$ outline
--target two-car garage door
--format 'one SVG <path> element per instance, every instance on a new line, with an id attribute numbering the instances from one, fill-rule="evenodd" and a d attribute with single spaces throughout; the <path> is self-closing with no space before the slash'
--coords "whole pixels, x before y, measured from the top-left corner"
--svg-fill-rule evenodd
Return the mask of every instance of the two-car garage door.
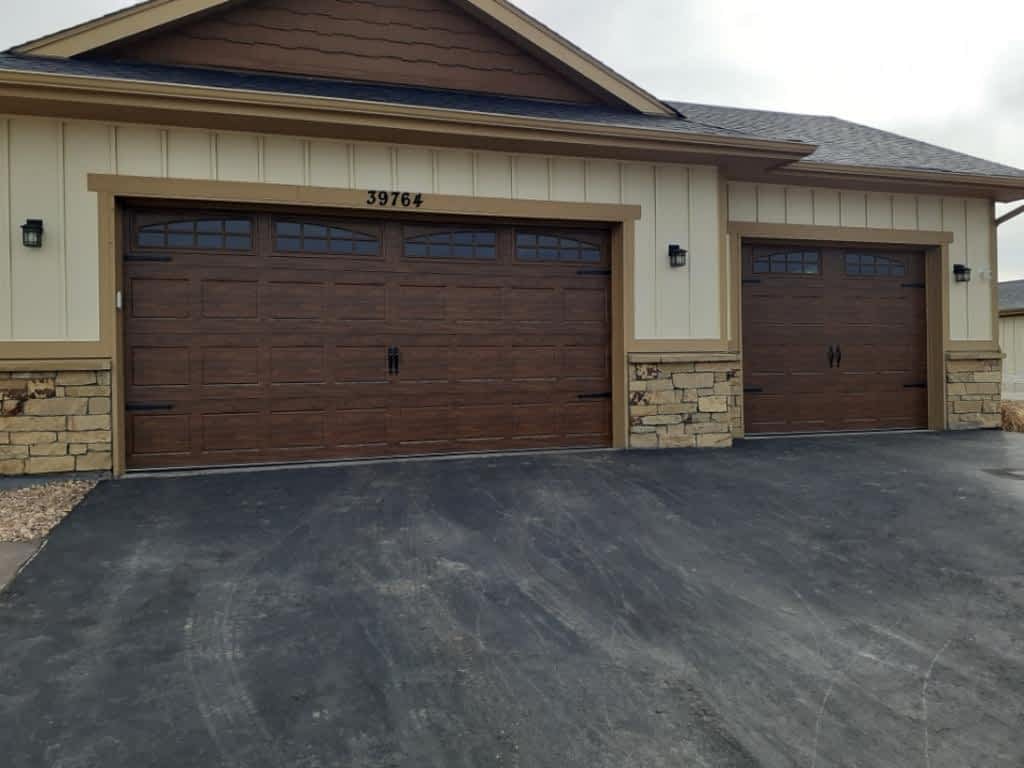
<path id="1" fill-rule="evenodd" d="M 124 253 L 127 463 L 130 468 L 226 465 L 611 444 L 610 301 L 609 233 L 603 230 L 488 222 L 357 219 L 253 211 L 165 210 L 141 208 L 125 214 Z"/>

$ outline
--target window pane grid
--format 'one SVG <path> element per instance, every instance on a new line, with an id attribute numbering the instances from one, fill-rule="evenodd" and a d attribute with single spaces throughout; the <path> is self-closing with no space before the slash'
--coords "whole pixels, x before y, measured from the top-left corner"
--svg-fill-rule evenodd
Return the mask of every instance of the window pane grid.
<path id="1" fill-rule="evenodd" d="M 245 219 L 202 219 L 164 222 L 143 226 L 138 229 L 136 243 L 138 247 L 145 248 L 198 249 L 205 250 L 252 250 L 252 221 Z"/>
<path id="2" fill-rule="evenodd" d="M 405 257 L 412 258 L 465 259 L 495 260 L 497 256 L 497 233 L 493 230 L 438 230 L 405 238 Z"/>
<path id="3" fill-rule="evenodd" d="M 755 253 L 752 267 L 755 274 L 788 274 L 815 275 L 820 274 L 820 254 L 816 251 L 773 251 L 759 248 Z"/>
<path id="4" fill-rule="evenodd" d="M 534 262 L 599 263 L 604 259 L 601 248 L 595 244 L 573 238 L 552 234 L 519 232 L 516 236 L 516 258 L 520 261 Z"/>
<path id="5" fill-rule="evenodd" d="M 844 260 L 846 274 L 853 276 L 881 276 L 904 277 L 906 273 L 906 266 L 900 259 L 879 254 L 861 253 L 846 253 Z"/>
<path id="6" fill-rule="evenodd" d="M 335 226 L 308 222 L 282 221 L 274 221 L 275 250 L 281 252 L 320 255 L 363 256 L 374 257 L 380 254 L 379 238 L 374 235 Z"/>

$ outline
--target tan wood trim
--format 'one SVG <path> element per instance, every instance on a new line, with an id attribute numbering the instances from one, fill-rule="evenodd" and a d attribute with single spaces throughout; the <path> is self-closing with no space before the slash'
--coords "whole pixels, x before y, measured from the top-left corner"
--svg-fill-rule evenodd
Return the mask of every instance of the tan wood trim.
<path id="1" fill-rule="evenodd" d="M 966 351 L 989 352 L 1000 351 L 998 341 L 986 340 L 950 340 L 947 344 L 947 350 L 952 351 Z"/>
<path id="2" fill-rule="evenodd" d="M 801 240 L 819 241 L 833 243 L 903 245 L 918 245 L 929 246 L 953 243 L 955 233 L 949 232 L 906 230 L 888 230 L 854 227 L 832 227 L 808 225 L 774 224 L 749 222 L 729 221 L 728 232 L 747 238 Z"/>
<path id="3" fill-rule="evenodd" d="M 742 358 L 737 352 L 663 352 L 661 353 L 633 353 L 628 355 L 629 363 L 667 363 L 712 362 L 737 362 Z"/>
<path id="4" fill-rule="evenodd" d="M 736 306 L 733 314 L 736 330 L 736 346 L 742 356 L 742 250 L 745 240 L 773 239 L 786 240 L 803 240 L 831 244 L 924 246 L 926 257 L 926 318 L 928 353 L 928 408 L 930 429 L 941 430 L 947 428 L 945 367 L 944 354 L 957 343 L 949 341 L 949 244 L 954 240 L 951 232 L 924 232 L 901 230 L 875 230 L 864 228 L 823 227 L 798 225 L 729 222 L 729 232 L 732 244 L 732 295 Z M 741 395 L 740 404 L 741 413 L 746 408 Z"/>
<path id="5" fill-rule="evenodd" d="M 78 359 L 74 358 L 51 358 L 25 359 L 0 359 L 0 371 L 6 372 L 83 371 L 90 371 L 111 370 L 111 358 Z"/>
<path id="6" fill-rule="evenodd" d="M 17 360 L 68 360 L 109 357 L 113 352 L 106 342 L 98 341 L 11 341 L 9 342 L 0 342 L 0 359 Z"/>
<path id="7" fill-rule="evenodd" d="M 731 332 L 730 337 L 730 348 L 741 352 L 740 332 L 742 320 L 742 238 L 739 234 L 731 232 L 727 235 L 730 243 L 730 283 L 729 287 Z"/>
<path id="8" fill-rule="evenodd" d="M 631 220 L 629 224 L 621 223 L 613 229 L 611 254 L 612 262 L 611 297 L 612 330 L 611 351 L 612 379 L 612 427 L 613 447 L 620 449 L 628 447 L 629 424 L 628 381 L 626 365 L 625 340 L 627 323 L 625 314 L 628 303 L 626 293 L 627 255 L 632 251 L 626 245 L 627 230 L 632 233 L 633 225 Z"/>
<path id="9" fill-rule="evenodd" d="M 617 222 L 640 219 L 642 207 L 635 205 L 528 200 L 435 194 L 419 190 L 407 190 L 414 193 L 422 192 L 424 203 L 420 208 L 383 208 L 368 203 L 367 190 L 311 187 L 257 182 L 235 182 L 89 174 L 88 181 L 89 190 L 127 197 L 276 205 L 335 207 L 376 212 L 387 210 L 404 215 L 459 215 L 596 222 Z"/>
<path id="10" fill-rule="evenodd" d="M 947 352 L 945 358 L 948 360 L 1003 360 L 1006 356 L 1001 350 L 958 351 L 952 350 Z"/>
<path id="11" fill-rule="evenodd" d="M 113 470 L 116 477 L 122 475 L 127 467 L 124 409 L 123 314 L 114 310 L 113 297 L 122 287 L 122 228 L 118 211 L 118 200 L 143 198 L 231 203 L 327 207 L 380 212 L 381 207 L 368 205 L 366 190 L 346 190 L 260 183 L 187 180 L 92 174 L 88 178 L 90 190 L 99 192 L 101 291 L 110 297 L 107 312 L 101 312 L 103 339 L 111 348 Z M 421 209 L 394 209 L 395 214 L 451 214 L 507 218 L 613 223 L 612 278 L 612 410 L 614 447 L 626 448 L 628 439 L 628 401 L 626 359 L 626 342 L 632 307 L 632 275 L 635 253 L 635 222 L 641 216 L 641 207 L 633 205 L 516 200 L 425 194 Z"/>
<path id="12" fill-rule="evenodd" d="M 104 46 L 121 39 L 137 35 L 197 13 L 213 9 L 234 0 L 152 0 L 127 8 L 20 45 L 12 50 L 17 53 L 60 58 L 68 58 Z"/>
<path id="13" fill-rule="evenodd" d="M 731 348 L 730 327 L 729 329 L 730 306 L 729 302 L 730 296 L 729 278 L 730 268 L 728 256 L 729 243 L 728 224 L 728 196 L 727 183 L 724 175 L 719 169 L 718 173 L 719 241 L 718 257 L 719 273 L 719 336 L 723 348 Z"/>
<path id="14" fill-rule="evenodd" d="M 725 347 L 721 339 L 633 339 L 628 348 L 627 353 L 697 352 L 728 353 L 732 351 Z"/>
<path id="15" fill-rule="evenodd" d="M 470 137 L 487 137 L 493 140 L 542 140 L 613 145 L 625 147 L 711 153 L 709 157 L 721 155 L 776 160 L 775 164 L 797 160 L 814 151 L 815 146 L 798 142 L 696 134 L 673 130 L 414 106 L 377 102 L 122 79 L 8 70 L 0 72 L 0 96 L 7 112 L 150 123 L 166 120 L 169 124 L 274 132 L 274 125 L 287 121 L 291 130 L 315 131 L 338 138 L 338 119 L 343 116 L 351 128 L 457 135 L 463 143 Z"/>
<path id="16" fill-rule="evenodd" d="M 994 188 L 1006 190 L 1009 194 L 999 198 L 1001 202 L 1010 202 L 1024 198 L 1024 178 L 1014 177 L 887 168 L 819 163 L 802 159 L 778 170 L 781 176 L 792 178 L 817 179 L 853 179 L 880 180 L 935 185 L 947 188 L 968 188 L 973 187 L 986 191 Z M 819 182 L 807 181 L 812 184 Z"/>
<path id="17" fill-rule="evenodd" d="M 993 200 L 991 204 L 992 214 L 992 221 L 990 227 L 990 265 L 991 275 L 990 279 L 992 324 L 990 337 L 998 346 L 1000 337 L 999 332 L 999 296 L 998 285 L 999 281 L 998 236 L 998 225 L 996 221 L 996 208 Z"/>
<path id="18" fill-rule="evenodd" d="M 1003 310 L 999 311 L 999 317 L 1002 318 L 1024 316 L 1024 308 L 1018 308 L 1014 309 Z"/>
<path id="19" fill-rule="evenodd" d="M 926 254 L 926 315 L 928 370 L 928 416 L 929 428 L 935 430 L 944 430 L 947 426 L 945 365 L 944 361 L 945 345 L 949 327 L 948 282 L 946 267 L 948 260 L 948 246 L 930 249 Z"/>

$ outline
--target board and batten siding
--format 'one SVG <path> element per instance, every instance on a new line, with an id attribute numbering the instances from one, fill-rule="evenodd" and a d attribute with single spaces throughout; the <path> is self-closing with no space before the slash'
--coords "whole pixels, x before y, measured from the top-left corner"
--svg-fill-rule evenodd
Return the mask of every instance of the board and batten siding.
<path id="1" fill-rule="evenodd" d="M 1005 396 L 1014 399 L 1024 400 L 1024 315 L 1000 317 L 1000 347 L 1006 356 L 1003 365 L 1003 392 Z"/>
<path id="2" fill-rule="evenodd" d="M 113 173 L 134 176 L 273 183 L 347 189 L 396 189 L 439 194 L 555 201 L 641 204 L 644 216 L 636 225 L 635 280 L 636 338 L 641 339 L 716 339 L 720 336 L 719 283 L 719 182 L 716 168 L 591 160 L 297 138 L 269 135 L 107 124 L 44 118 L 0 117 L 0 273 L 11 278 L 0 289 L 0 341 L 86 341 L 99 339 L 97 197 L 86 189 L 88 173 Z M 20 226 L 28 217 L 45 220 L 44 248 L 29 251 L 20 245 Z M 690 267 L 672 270 L 666 257 L 669 243 L 677 243 L 691 252 Z"/>
<path id="3" fill-rule="evenodd" d="M 730 221 L 817 226 L 952 232 L 955 239 L 949 247 L 950 264 L 963 263 L 972 268 L 976 276 L 968 285 L 956 284 L 950 269 L 949 280 L 950 339 L 958 341 L 991 341 L 993 329 L 993 283 L 996 273 L 992 243 L 994 222 L 993 204 L 983 199 L 853 191 L 782 185 L 729 182 L 728 187 L 728 212 Z"/>

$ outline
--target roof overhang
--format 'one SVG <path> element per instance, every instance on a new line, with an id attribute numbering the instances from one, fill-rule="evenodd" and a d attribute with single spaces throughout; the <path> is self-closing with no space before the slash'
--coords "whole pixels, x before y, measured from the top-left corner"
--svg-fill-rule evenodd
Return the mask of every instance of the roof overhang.
<path id="1" fill-rule="evenodd" d="M 672 108 L 582 50 L 506 0 L 453 0 L 461 7 L 502 34 L 513 39 L 551 62 L 569 76 L 582 81 L 592 90 L 604 94 L 611 100 L 646 114 L 667 116 L 677 114 Z M 103 48 L 119 41 L 147 34 L 167 25 L 179 23 L 191 17 L 211 12 L 245 0 L 149 0 L 125 9 L 10 49 L 13 53 L 60 58 L 70 58 Z"/>
<path id="2" fill-rule="evenodd" d="M 777 169 L 769 175 L 754 180 L 785 184 L 818 185 L 857 189 L 868 187 L 879 190 L 920 194 L 949 194 L 953 192 L 960 195 L 985 198 L 999 202 L 1013 202 L 1024 198 L 1024 178 L 989 176 L 921 170 L 913 170 L 819 163 L 804 159 Z"/>
<path id="3" fill-rule="evenodd" d="M 688 133 L 669 130 L 392 104 L 376 102 L 99 77 L 8 70 L 0 72 L 0 102 L 7 113 L 228 130 L 252 131 L 364 141 L 389 141 L 448 147 L 546 153 L 590 157 L 715 164 L 741 163 L 743 167 L 763 171 L 804 158 L 816 149 L 809 144 Z"/>

